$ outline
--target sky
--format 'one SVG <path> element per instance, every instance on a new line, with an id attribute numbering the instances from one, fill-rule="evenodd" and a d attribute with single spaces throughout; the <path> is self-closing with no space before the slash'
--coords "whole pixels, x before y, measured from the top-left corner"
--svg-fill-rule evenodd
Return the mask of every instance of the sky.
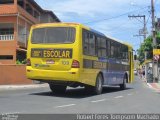
<path id="1" fill-rule="evenodd" d="M 142 36 L 136 37 L 138 36 L 135 36 L 139 34 L 139 30 L 143 28 L 143 18 L 129 18 L 128 15 L 144 15 L 146 16 L 147 28 L 148 32 L 147 36 L 151 35 L 151 29 L 152 25 L 151 16 L 151 0 L 34 0 L 44 9 L 53 11 L 58 18 L 63 22 L 76 22 L 81 23 L 98 31 L 103 33 L 107 36 L 111 37 L 130 44 L 134 47 L 135 50 L 137 50 L 143 42 L 143 36 Z M 155 15 L 158 19 L 160 16 L 160 0 L 154 0 L 155 6 Z"/>

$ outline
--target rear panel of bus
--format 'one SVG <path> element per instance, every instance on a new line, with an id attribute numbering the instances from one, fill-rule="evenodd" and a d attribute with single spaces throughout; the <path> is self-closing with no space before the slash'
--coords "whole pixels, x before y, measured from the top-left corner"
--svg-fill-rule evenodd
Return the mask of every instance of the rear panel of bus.
<path id="1" fill-rule="evenodd" d="M 82 67 L 82 64 L 80 64 L 82 61 L 82 55 L 79 53 L 82 53 L 82 48 L 81 36 L 82 38 L 80 26 L 77 24 L 61 24 L 63 23 L 58 24 L 54 23 L 56 24 L 44 24 L 33 26 L 31 29 L 30 35 L 28 43 L 27 58 L 27 76 L 29 79 L 43 81 L 43 82 L 62 81 L 70 81 L 81 82 L 80 77 L 80 71 Z"/>

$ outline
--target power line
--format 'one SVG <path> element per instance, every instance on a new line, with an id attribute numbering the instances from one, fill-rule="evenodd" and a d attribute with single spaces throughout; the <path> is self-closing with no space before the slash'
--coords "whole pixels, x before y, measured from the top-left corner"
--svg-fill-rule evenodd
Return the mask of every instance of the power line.
<path id="1" fill-rule="evenodd" d="M 115 16 L 108 18 L 96 20 L 91 22 L 83 23 L 84 24 L 88 24 L 98 22 L 109 20 L 118 18 L 122 16 L 127 15 L 134 12 L 147 8 L 149 7 L 147 5 L 146 7 L 138 9 L 139 10 L 136 10 L 128 12 Z"/>
<path id="2" fill-rule="evenodd" d="M 108 29 L 100 28 L 98 29 L 109 31 L 115 31 L 125 25 L 129 22 L 129 20 L 124 22 L 118 26 Z"/>
<path id="3" fill-rule="evenodd" d="M 147 25 L 149 20 L 151 16 L 151 13 L 150 13 L 146 22 L 146 26 Z"/>

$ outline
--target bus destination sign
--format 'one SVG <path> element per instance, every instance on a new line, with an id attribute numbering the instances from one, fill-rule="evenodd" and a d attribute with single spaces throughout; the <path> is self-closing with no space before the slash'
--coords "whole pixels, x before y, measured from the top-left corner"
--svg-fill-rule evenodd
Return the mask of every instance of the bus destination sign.
<path id="1" fill-rule="evenodd" d="M 31 57 L 38 58 L 72 58 L 72 49 L 32 49 L 31 52 Z"/>

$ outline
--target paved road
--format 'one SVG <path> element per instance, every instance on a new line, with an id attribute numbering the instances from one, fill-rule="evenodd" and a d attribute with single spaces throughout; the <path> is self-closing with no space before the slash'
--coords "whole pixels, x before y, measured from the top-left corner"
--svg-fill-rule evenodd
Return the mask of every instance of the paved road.
<path id="1" fill-rule="evenodd" d="M 127 90 L 120 91 L 118 87 L 105 87 L 102 95 L 99 95 L 95 96 L 86 94 L 83 88 L 73 89 L 68 89 L 66 94 L 64 95 L 56 95 L 51 92 L 50 91 L 48 87 L 38 88 L 33 89 L 13 90 L 4 90 L 6 91 L 1 90 L 0 93 L 0 113 L 160 113 L 160 93 L 158 93 L 148 88 L 145 83 L 144 83 L 136 77 L 134 83 L 129 85 Z"/>

